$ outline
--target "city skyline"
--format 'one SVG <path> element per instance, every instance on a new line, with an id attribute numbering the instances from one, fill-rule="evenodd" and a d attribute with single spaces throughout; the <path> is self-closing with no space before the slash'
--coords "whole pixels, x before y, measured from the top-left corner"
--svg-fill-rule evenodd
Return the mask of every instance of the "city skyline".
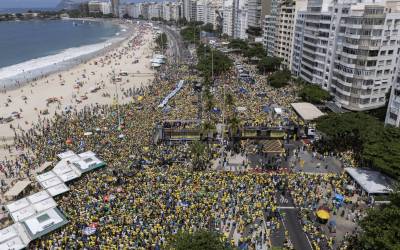
<path id="1" fill-rule="evenodd" d="M 61 1 L 62 0 L 2 0 L 0 3 L 0 9 L 6 9 L 11 8 L 9 9 L 16 8 L 53 8 L 57 6 Z M 121 3 L 133 3 L 144 2 L 148 2 L 150 1 L 142 0 L 122 0 Z M 150 2 L 161 2 L 161 0 L 154 0 Z"/>

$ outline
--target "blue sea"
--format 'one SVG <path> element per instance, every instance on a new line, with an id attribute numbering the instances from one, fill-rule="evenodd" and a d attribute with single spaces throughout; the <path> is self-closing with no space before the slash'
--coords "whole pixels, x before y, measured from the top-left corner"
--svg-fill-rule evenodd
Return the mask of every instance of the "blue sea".
<path id="1" fill-rule="evenodd" d="M 56 54 L 70 48 L 80 47 L 86 45 L 103 42 L 115 36 L 119 32 L 120 27 L 109 22 L 85 21 L 57 20 L 46 21 L 24 21 L 0 22 L 0 68 L 47 56 Z"/>

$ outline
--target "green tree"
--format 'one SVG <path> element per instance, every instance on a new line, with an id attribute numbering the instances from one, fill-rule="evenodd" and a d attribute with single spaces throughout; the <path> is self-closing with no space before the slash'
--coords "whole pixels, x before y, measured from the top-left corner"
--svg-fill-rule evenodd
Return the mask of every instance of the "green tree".
<path id="1" fill-rule="evenodd" d="M 190 149 L 190 153 L 192 162 L 192 166 L 193 170 L 205 170 L 207 165 L 209 161 L 209 157 L 206 145 L 202 142 L 200 141 L 196 141 L 191 144 Z"/>
<path id="2" fill-rule="evenodd" d="M 248 58 L 252 58 L 255 57 L 259 58 L 263 58 L 266 56 L 266 52 L 262 44 L 260 43 L 255 43 L 246 50 L 243 51 L 243 55 Z"/>
<path id="3" fill-rule="evenodd" d="M 272 73 L 268 78 L 268 81 L 271 86 L 275 88 L 279 88 L 284 87 L 288 84 L 291 78 L 291 74 L 290 71 L 286 70 L 283 70 Z"/>
<path id="4" fill-rule="evenodd" d="M 262 57 L 257 66 L 259 71 L 264 74 L 278 70 L 281 64 L 282 59 L 277 57 L 271 57 L 265 56 L 267 57 Z"/>
<path id="5" fill-rule="evenodd" d="M 299 93 L 299 95 L 302 99 L 303 101 L 308 102 L 315 104 L 320 104 L 332 99 L 332 98 L 328 92 L 320 87 L 316 85 L 310 84 L 304 84 L 301 89 Z"/>
<path id="6" fill-rule="evenodd" d="M 159 35 L 158 36 L 156 39 L 157 49 L 162 49 L 163 47 L 164 51 L 166 49 L 168 45 L 167 40 L 168 42 L 167 35 L 164 33 L 163 33 Z"/>
<path id="7" fill-rule="evenodd" d="M 244 51 L 248 49 L 248 45 L 246 41 L 239 39 L 232 39 L 229 44 L 228 47 L 232 49 L 238 49 L 242 51 Z"/>
<path id="8" fill-rule="evenodd" d="M 199 43 L 200 39 L 200 28 L 197 26 L 195 26 L 191 25 L 193 26 L 189 26 L 181 30 L 180 33 L 183 39 L 184 40 L 191 43 Z"/>
<path id="9" fill-rule="evenodd" d="M 173 236 L 169 238 L 167 249 L 182 250 L 215 250 L 230 250 L 234 248 L 228 242 L 224 241 L 222 235 L 216 232 L 213 232 L 202 230 L 193 233 L 185 232 L 179 232 Z"/>
<path id="10" fill-rule="evenodd" d="M 214 25 L 210 23 L 206 23 L 208 24 L 203 25 L 201 29 L 204 31 L 208 32 L 212 32 L 214 31 L 213 26 Z"/>
<path id="11" fill-rule="evenodd" d="M 210 76 L 212 75 L 212 72 L 214 72 L 214 75 L 217 76 L 228 71 L 234 65 L 231 59 L 220 51 L 212 49 L 207 46 L 205 47 L 199 46 L 197 50 L 198 60 L 197 69 L 201 72 L 203 77 Z"/>
<path id="12" fill-rule="evenodd" d="M 400 249 L 400 243 L 399 239 L 400 235 L 400 194 L 398 186 L 393 193 L 389 196 L 390 203 L 377 207 L 371 209 L 367 212 L 367 216 L 362 219 L 359 223 L 362 229 L 355 242 L 352 242 L 354 249 L 378 250 L 383 249 Z"/>
<path id="13" fill-rule="evenodd" d="M 383 123 L 371 116 L 361 112 L 353 113 L 348 113 L 340 114 L 332 114 L 322 117 L 317 120 L 317 129 L 325 135 L 317 145 L 320 150 L 327 151 L 335 151 L 340 152 L 350 150 L 353 152 L 358 165 L 362 167 L 368 167 L 377 169 L 395 178 L 400 178 L 400 129 L 388 126 L 386 128 Z"/>

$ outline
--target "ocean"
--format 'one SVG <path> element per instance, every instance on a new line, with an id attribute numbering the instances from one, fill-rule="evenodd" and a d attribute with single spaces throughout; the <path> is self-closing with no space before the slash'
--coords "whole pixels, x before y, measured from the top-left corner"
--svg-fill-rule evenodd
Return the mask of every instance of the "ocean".
<path id="1" fill-rule="evenodd" d="M 121 27 L 108 21 L 88 21 L 54 20 L 38 21 L 22 21 L 0 22 L 0 87 L 5 87 L 11 83 L 19 83 L 23 81 L 27 81 L 40 75 L 47 74 L 68 66 L 73 64 L 71 60 L 77 59 L 99 51 L 104 48 L 121 39 Z"/>
<path id="2" fill-rule="evenodd" d="M 75 22 L 78 25 L 73 25 L 74 21 L 66 20 L 54 20 L 52 21 L 42 21 L 0 22 L 0 68 L 12 65 L 33 59 L 58 53 L 66 49 L 96 43 L 103 42 L 112 37 L 119 31 L 119 27 L 108 22 L 85 22 L 79 21 Z"/>

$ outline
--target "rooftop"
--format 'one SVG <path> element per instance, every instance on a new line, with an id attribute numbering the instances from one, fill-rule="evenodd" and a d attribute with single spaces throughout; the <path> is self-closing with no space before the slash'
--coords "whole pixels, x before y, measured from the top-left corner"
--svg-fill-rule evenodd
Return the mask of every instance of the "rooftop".
<path id="1" fill-rule="evenodd" d="M 388 177 L 384 175 L 379 172 L 366 169 L 356 168 L 345 168 L 345 170 L 363 189 L 369 194 L 386 194 L 392 192 L 391 186 L 392 180 Z"/>
<path id="2" fill-rule="evenodd" d="M 292 103 L 291 105 L 297 114 L 305 121 L 310 121 L 320 117 L 324 115 L 316 106 L 310 103 L 303 102 L 301 103 Z"/>

